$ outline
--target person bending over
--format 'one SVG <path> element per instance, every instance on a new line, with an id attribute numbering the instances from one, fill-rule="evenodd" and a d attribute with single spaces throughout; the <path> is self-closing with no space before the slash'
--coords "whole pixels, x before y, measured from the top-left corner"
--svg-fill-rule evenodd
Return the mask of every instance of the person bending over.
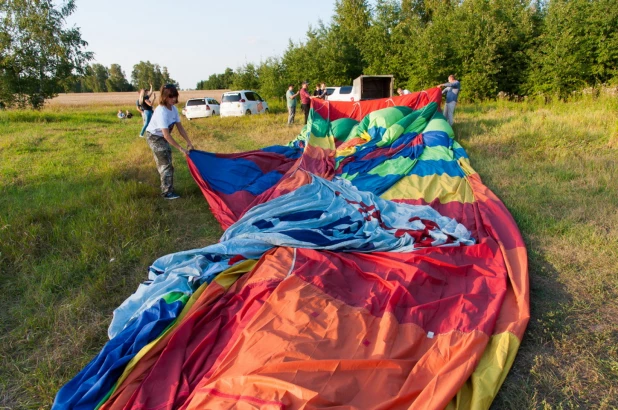
<path id="1" fill-rule="evenodd" d="M 146 136 L 148 144 L 152 150 L 160 177 L 161 183 L 161 194 L 166 199 L 176 199 L 180 197 L 173 191 L 173 181 L 174 169 L 172 163 L 172 153 L 170 145 L 181 151 L 184 155 L 188 155 L 190 150 L 194 149 L 193 145 L 180 121 L 178 111 L 175 105 L 178 101 L 179 94 L 177 89 L 173 84 L 163 85 L 160 91 L 158 105 L 153 114 L 146 131 Z M 187 144 L 187 149 L 183 148 L 172 136 L 172 132 L 175 126 Z"/>

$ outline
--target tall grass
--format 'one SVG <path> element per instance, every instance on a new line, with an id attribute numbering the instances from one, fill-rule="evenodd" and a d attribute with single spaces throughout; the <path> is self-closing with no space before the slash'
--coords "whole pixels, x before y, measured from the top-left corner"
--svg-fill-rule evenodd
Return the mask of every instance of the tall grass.
<path id="1" fill-rule="evenodd" d="M 215 243 L 221 232 L 196 184 L 192 181 L 182 156 L 174 151 L 175 185 L 182 198 L 168 203 L 159 197 L 159 180 L 147 142 L 137 137 L 142 124 L 139 118 L 121 121 L 114 116 L 119 107 L 95 105 L 76 108 L 51 107 L 41 112 L 23 111 L 0 112 L 0 288 L 4 297 L 0 301 L 0 408 L 48 408 L 57 390 L 91 360 L 106 341 L 106 329 L 113 311 L 145 278 L 148 265 L 160 255 Z M 618 182 L 618 103 L 611 99 L 583 99 L 569 103 L 499 102 L 457 107 L 455 131 L 485 183 L 499 195 L 513 214 L 525 238 L 530 256 L 532 319 L 516 362 L 496 401 L 494 408 L 608 408 L 618 406 L 618 307 Z M 300 131 L 301 125 L 287 128 L 285 113 L 262 116 L 199 119 L 184 124 L 198 149 L 216 152 L 244 151 L 289 141 Z M 272 106 L 271 111 L 284 111 L 284 107 Z"/>

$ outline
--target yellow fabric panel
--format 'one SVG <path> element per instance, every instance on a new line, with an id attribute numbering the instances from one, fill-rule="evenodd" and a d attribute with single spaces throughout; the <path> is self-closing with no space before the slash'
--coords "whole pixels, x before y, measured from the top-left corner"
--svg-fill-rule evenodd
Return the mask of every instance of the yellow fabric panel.
<path id="1" fill-rule="evenodd" d="M 514 361 L 515 357 L 520 345 L 520 340 L 513 334 L 509 332 L 505 332 L 491 337 L 480 361 L 473 373 L 446 408 L 450 410 L 484 410 L 489 408 L 506 377 Z"/>
<path id="2" fill-rule="evenodd" d="M 245 260 L 219 274 L 214 280 L 214 281 L 227 290 L 238 278 L 240 276 L 252 270 L 258 260 Z"/>
<path id="3" fill-rule="evenodd" d="M 381 197 L 388 200 L 403 199 L 422 199 L 429 203 L 435 199 L 438 198 L 441 203 L 446 203 L 454 201 L 462 203 L 471 203 L 475 202 L 472 189 L 465 178 L 448 176 L 446 173 L 442 175 L 433 175 L 421 177 L 416 175 L 406 176 L 399 181 L 384 193 Z"/>
<path id="4" fill-rule="evenodd" d="M 156 345 L 161 338 L 178 326 L 204 291 L 209 284 L 203 283 L 192 295 L 178 317 L 171 326 L 170 326 L 157 338 L 145 346 L 132 358 L 115 384 L 114 389 L 122 383 L 138 362 L 152 347 Z M 217 276 L 214 281 L 226 290 L 242 275 L 252 270 L 258 260 L 245 260 L 224 271 Z"/>
<path id="5" fill-rule="evenodd" d="M 458 161 L 459 166 L 461 167 L 467 177 L 468 176 L 474 174 L 476 174 L 476 172 L 472 167 L 468 158 L 460 158 Z"/>
<path id="6" fill-rule="evenodd" d="M 352 146 L 341 150 L 337 150 L 336 153 L 336 157 L 346 157 L 352 155 L 356 150 L 356 146 Z"/>
<path id="7" fill-rule="evenodd" d="M 335 149 L 334 138 L 328 137 L 318 137 L 312 134 L 309 139 L 308 141 L 308 145 L 313 145 L 311 146 L 317 147 L 328 150 L 329 149 L 334 151 Z"/>

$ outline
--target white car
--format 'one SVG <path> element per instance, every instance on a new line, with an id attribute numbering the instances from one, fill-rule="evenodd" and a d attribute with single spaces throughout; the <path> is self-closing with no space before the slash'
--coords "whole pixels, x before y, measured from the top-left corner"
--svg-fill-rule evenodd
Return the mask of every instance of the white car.
<path id="1" fill-rule="evenodd" d="M 256 114 L 267 114 L 269 110 L 267 102 L 255 92 L 250 90 L 242 90 L 238 91 L 225 92 L 222 96 L 222 100 L 220 108 L 220 113 L 221 117 L 232 116 L 238 116 Z"/>
<path id="2" fill-rule="evenodd" d="M 352 92 L 354 87 L 350 86 L 343 86 L 341 87 L 326 87 L 327 95 L 326 100 L 331 101 L 355 101 Z"/>
<path id="3" fill-rule="evenodd" d="M 216 115 L 220 113 L 220 105 L 218 101 L 212 98 L 196 98 L 187 100 L 185 107 L 182 111 L 182 114 L 189 120 L 196 118 L 208 117 Z"/>

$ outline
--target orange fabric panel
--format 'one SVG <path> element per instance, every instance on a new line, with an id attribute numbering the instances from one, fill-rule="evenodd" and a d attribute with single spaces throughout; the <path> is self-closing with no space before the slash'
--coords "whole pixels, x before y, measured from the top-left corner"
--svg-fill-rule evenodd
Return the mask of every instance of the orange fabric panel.
<path id="1" fill-rule="evenodd" d="M 291 275 L 279 285 L 217 367 L 216 371 L 198 385 L 183 407 L 187 409 L 205 409 L 228 408 L 231 397 L 246 405 L 259 402 L 287 408 L 319 408 L 345 405 L 350 408 L 381 408 L 385 409 L 424 408 L 442 408 L 448 403 L 471 373 L 480 358 L 489 339 L 487 335 L 478 331 L 463 333 L 455 331 L 430 338 L 423 329 L 413 324 L 399 324 L 393 315 L 389 312 L 378 318 L 363 309 L 355 308 L 326 295 L 314 286 Z"/>

